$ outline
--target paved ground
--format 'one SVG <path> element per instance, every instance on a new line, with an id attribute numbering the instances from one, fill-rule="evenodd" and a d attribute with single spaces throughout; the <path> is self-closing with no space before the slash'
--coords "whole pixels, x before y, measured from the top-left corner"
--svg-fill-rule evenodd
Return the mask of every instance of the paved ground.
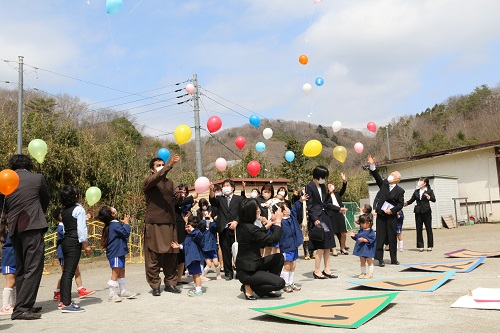
<path id="1" fill-rule="evenodd" d="M 173 332 L 179 330 L 190 332 L 303 332 L 349 331 L 344 329 L 321 327 L 298 323 L 264 315 L 249 309 L 253 307 L 264 307 L 282 305 L 306 299 L 330 299 L 382 294 L 388 291 L 357 288 L 348 282 L 359 274 L 359 258 L 349 255 L 332 258 L 332 269 L 340 278 L 335 280 L 313 280 L 312 273 L 314 262 L 301 259 L 297 263 L 296 280 L 304 289 L 276 299 L 245 300 L 239 290 L 239 281 L 212 281 L 204 283 L 204 296 L 192 298 L 186 295 L 191 285 L 185 285 L 181 295 L 164 293 L 159 297 L 153 297 L 145 280 L 143 265 L 127 264 L 127 283 L 131 290 L 142 293 L 135 299 L 112 304 L 107 302 L 108 291 L 106 285 L 110 272 L 106 261 L 100 260 L 84 261 L 81 266 L 85 286 L 96 290 L 95 294 L 88 298 L 77 301 L 88 311 L 80 314 L 63 314 L 58 311 L 56 302 L 51 300 L 60 271 L 57 267 L 51 269 L 52 274 L 44 275 L 39 292 L 37 305 L 44 307 L 41 321 L 11 321 L 9 317 L 0 316 L 0 330 L 23 332 L 33 331 L 110 332 Z M 459 273 L 434 292 L 401 292 L 387 308 L 357 330 L 361 332 L 465 332 L 478 332 L 497 331 L 500 324 L 500 312 L 491 310 L 457 309 L 450 308 L 451 304 L 470 289 L 481 287 L 500 287 L 500 258 L 487 258 L 483 264 L 470 273 Z M 420 253 L 414 249 L 415 235 L 414 230 L 404 231 L 406 250 L 398 255 L 401 263 L 411 263 L 430 261 L 445 261 L 443 253 L 464 248 L 481 251 L 499 251 L 500 224 L 484 224 L 451 229 L 434 230 L 436 245 L 433 252 Z M 375 267 L 375 278 L 405 276 L 421 274 L 417 271 L 411 271 L 399 266 L 388 265 L 383 268 Z M 4 287 L 4 280 L 0 281 L 0 289 Z"/>

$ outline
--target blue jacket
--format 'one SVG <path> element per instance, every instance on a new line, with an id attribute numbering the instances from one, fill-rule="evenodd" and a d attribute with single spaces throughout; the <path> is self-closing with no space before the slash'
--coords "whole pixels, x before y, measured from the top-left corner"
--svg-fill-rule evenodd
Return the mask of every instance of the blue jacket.
<path id="1" fill-rule="evenodd" d="M 186 238 L 182 244 L 185 257 L 185 266 L 189 266 L 192 263 L 196 261 L 200 262 L 204 262 L 204 255 L 201 246 L 203 235 L 199 229 L 194 229 L 191 233 L 186 235 Z"/>
<path id="2" fill-rule="evenodd" d="M 58 244 L 56 250 L 57 258 L 59 259 L 63 259 L 64 256 L 63 255 L 61 243 L 64 236 L 64 226 L 62 222 L 59 222 L 57 229 L 57 233 L 56 244 Z"/>
<path id="3" fill-rule="evenodd" d="M 108 241 L 106 252 L 107 257 L 111 258 L 123 256 L 129 253 L 127 242 L 130 235 L 131 227 L 127 224 L 121 224 L 118 220 L 114 220 L 110 222 L 109 228 Z"/>
<path id="4" fill-rule="evenodd" d="M 213 220 L 203 220 L 201 221 L 203 232 L 202 231 L 203 236 L 202 243 L 201 245 L 204 252 L 213 251 L 217 251 L 217 244 L 215 234 L 216 236 L 217 229 L 217 225 L 215 221 Z"/>
<path id="5" fill-rule="evenodd" d="M 353 254 L 360 257 L 371 258 L 375 257 L 376 243 L 376 235 L 373 229 L 366 230 L 360 229 L 357 234 L 352 237 L 356 242 L 353 252 Z M 368 243 L 358 241 L 360 237 L 368 239 Z"/>
<path id="6" fill-rule="evenodd" d="M 299 200 L 294 203 L 294 204 L 290 212 L 290 218 L 282 218 L 281 229 L 282 227 L 283 234 L 280 240 L 280 249 L 282 253 L 291 252 L 297 250 L 299 246 L 303 244 L 303 236 L 301 228 L 300 223 L 297 218 L 298 214 L 302 209 L 302 202 Z"/>

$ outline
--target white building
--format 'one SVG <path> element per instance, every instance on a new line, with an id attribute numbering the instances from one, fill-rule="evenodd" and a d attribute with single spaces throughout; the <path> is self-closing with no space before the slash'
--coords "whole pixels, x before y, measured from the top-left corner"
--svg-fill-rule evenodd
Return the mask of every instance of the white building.
<path id="1" fill-rule="evenodd" d="M 496 141 L 408 157 L 387 161 L 377 162 L 377 169 L 383 178 L 394 171 L 399 171 L 402 176 L 400 184 L 405 190 L 405 201 L 409 200 L 416 187 L 416 183 L 420 177 L 428 177 L 436 198 L 436 203 L 431 203 L 433 214 L 433 228 L 442 228 L 441 216 L 451 214 L 456 217 L 458 221 L 466 219 L 467 213 L 484 222 L 500 221 L 500 140 Z M 402 209 L 405 215 L 404 228 L 415 228 L 413 205 Z M 377 184 L 373 181 L 368 182 L 370 201 L 372 203 L 378 190 Z"/>

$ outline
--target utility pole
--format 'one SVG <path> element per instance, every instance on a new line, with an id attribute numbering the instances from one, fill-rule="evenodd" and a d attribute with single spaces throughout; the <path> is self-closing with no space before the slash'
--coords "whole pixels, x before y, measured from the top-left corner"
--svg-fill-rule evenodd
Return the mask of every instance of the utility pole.
<path id="1" fill-rule="evenodd" d="M 199 112 L 199 102 L 198 87 L 197 74 L 193 74 L 193 83 L 195 90 L 193 95 L 194 99 L 194 107 L 195 129 L 195 140 L 196 154 L 195 152 L 196 162 L 197 176 L 202 178 L 203 174 L 202 161 L 201 140 L 201 136 L 200 129 L 201 131 Z"/>
<path id="2" fill-rule="evenodd" d="M 390 146 L 389 137 L 389 125 L 387 125 L 386 130 L 387 147 L 388 149 L 388 159 L 391 160 Z"/>
<path id="3" fill-rule="evenodd" d="M 17 152 L 18 154 L 22 154 L 22 126 L 23 114 L 22 116 L 23 110 L 23 56 L 19 56 L 19 68 L 18 91 L 18 124 L 17 147 Z"/>

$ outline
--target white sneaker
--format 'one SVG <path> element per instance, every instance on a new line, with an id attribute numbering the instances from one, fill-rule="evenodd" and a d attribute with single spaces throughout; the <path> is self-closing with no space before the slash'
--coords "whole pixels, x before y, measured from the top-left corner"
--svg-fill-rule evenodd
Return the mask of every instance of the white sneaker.
<path id="1" fill-rule="evenodd" d="M 359 275 L 358 278 L 361 279 L 366 279 L 366 273 L 363 273 Z"/>
<path id="2" fill-rule="evenodd" d="M 400 247 L 399 250 L 399 252 L 403 252 L 403 247 Z"/>
<path id="3" fill-rule="evenodd" d="M 122 292 L 121 290 L 120 296 L 121 298 L 132 299 L 136 298 L 136 296 L 137 294 L 132 292 L 126 291 L 128 290 L 123 290 Z"/>
<path id="4" fill-rule="evenodd" d="M 113 293 L 109 295 L 108 300 L 110 302 L 121 302 L 122 300 L 122 298 L 117 294 L 115 293 Z"/>
<path id="5" fill-rule="evenodd" d="M 5 306 L 0 309 L 0 315 L 12 315 L 13 311 L 13 307 L 9 304 Z"/>

